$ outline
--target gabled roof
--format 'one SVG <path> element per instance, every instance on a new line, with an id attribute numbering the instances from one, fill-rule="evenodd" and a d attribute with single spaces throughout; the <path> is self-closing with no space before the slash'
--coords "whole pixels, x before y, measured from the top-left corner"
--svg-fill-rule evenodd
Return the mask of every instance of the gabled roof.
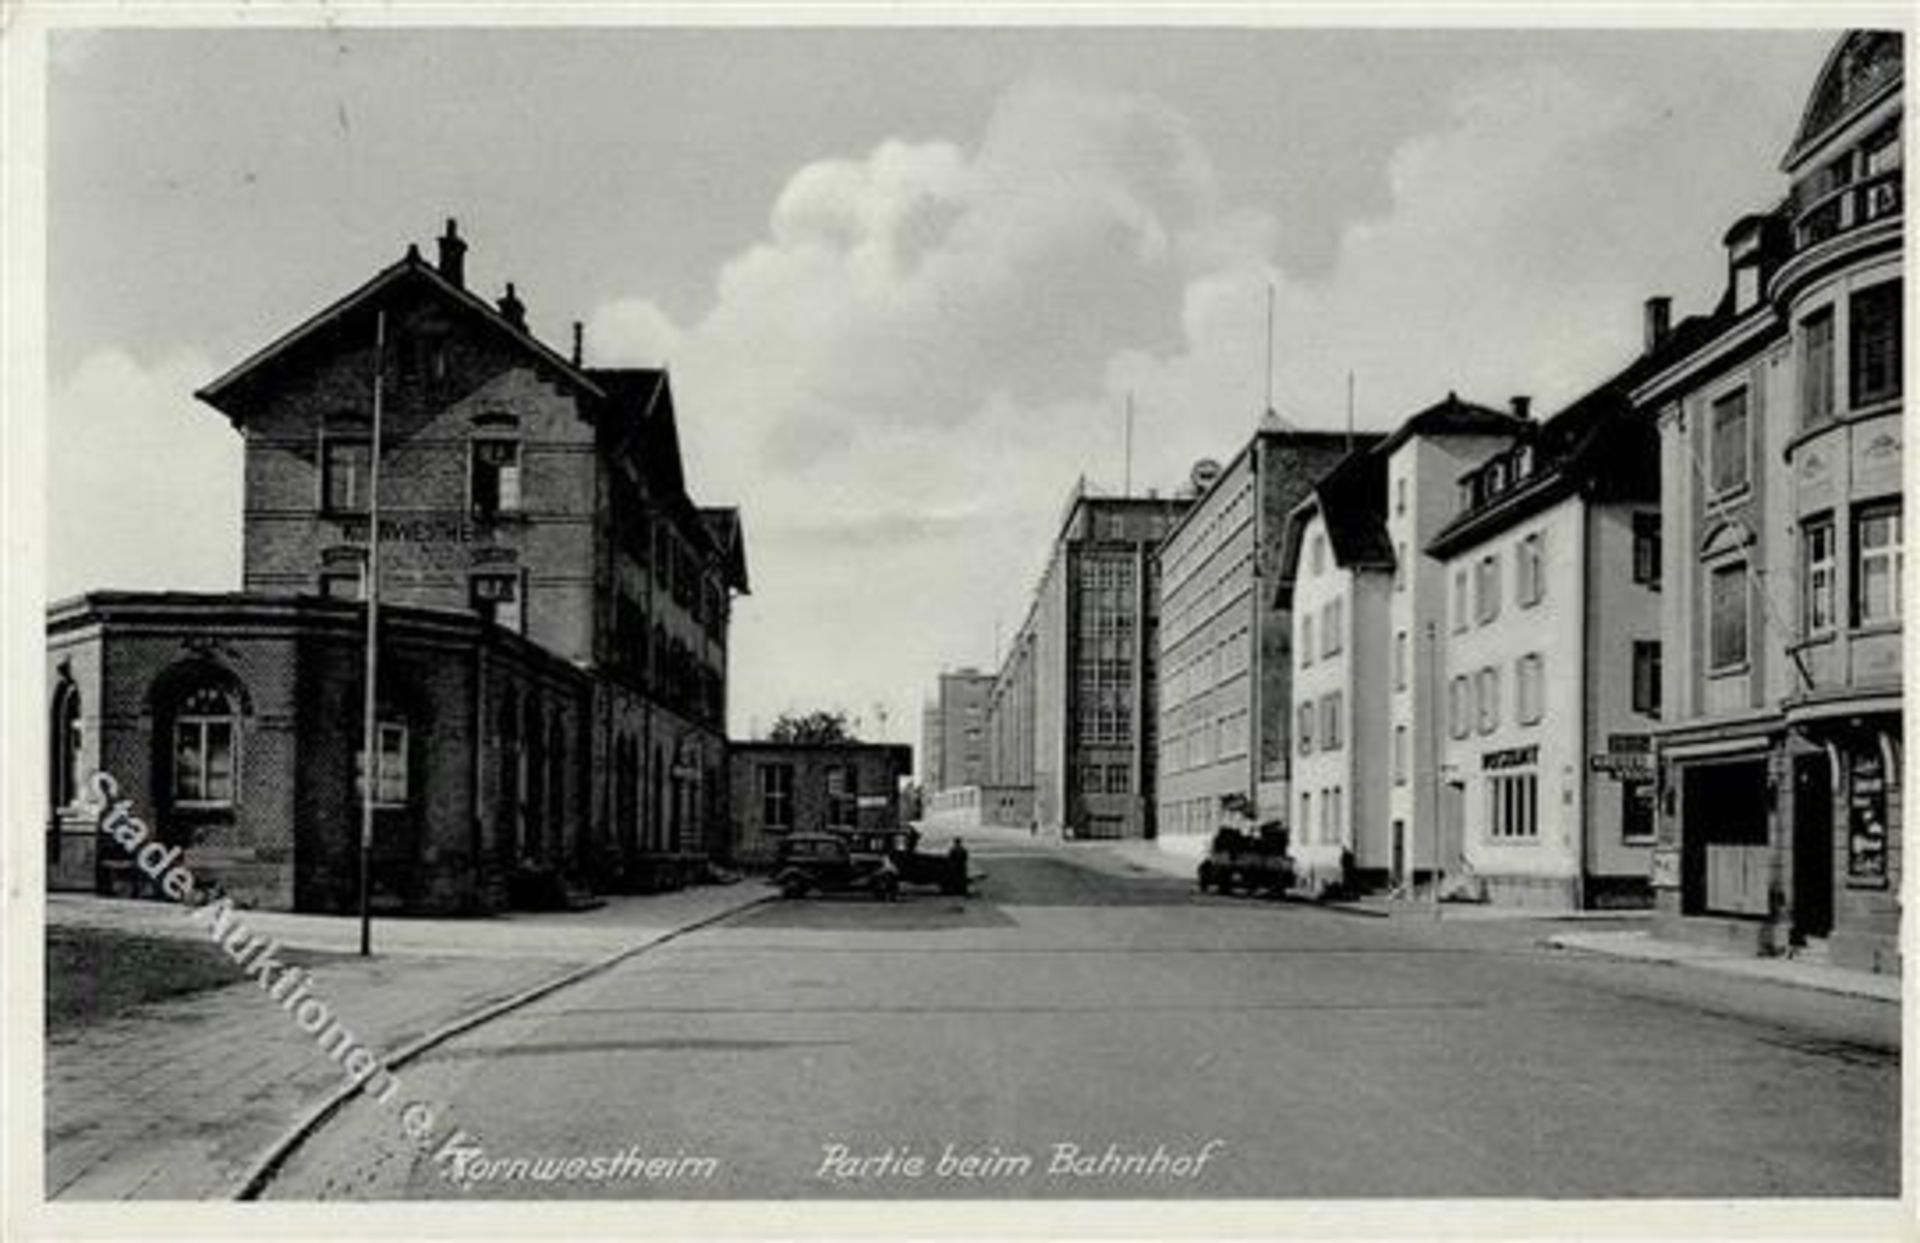
<path id="1" fill-rule="evenodd" d="M 1396 557 L 1385 527 L 1387 488 L 1387 455 L 1376 451 L 1357 451 L 1343 459 L 1315 485 L 1314 492 L 1328 535 L 1328 544 L 1337 565 L 1351 569 L 1392 569 Z"/>
<path id="2" fill-rule="evenodd" d="M 1640 353 L 1627 365 L 1540 424 L 1529 445 L 1533 463 L 1531 473 L 1486 504 L 1458 515 L 1433 536 L 1425 551 L 1443 558 L 1507 529 L 1577 489 L 1597 498 L 1657 500 L 1659 461 L 1658 432 L 1650 413 L 1635 406 L 1632 390 L 1680 356 L 1704 343 L 1718 328 L 1712 317 L 1691 317 L 1672 329 L 1653 350 Z M 1488 467 L 1483 463 L 1462 478 Z"/>
<path id="3" fill-rule="evenodd" d="M 1532 421 L 1516 414 L 1461 400 L 1455 392 L 1449 391 L 1446 397 L 1406 418 L 1378 447 L 1381 456 L 1389 455 L 1404 442 L 1415 436 L 1466 435 L 1525 435 L 1533 431 Z"/>
<path id="4" fill-rule="evenodd" d="M 686 493 L 671 384 L 666 370 L 651 368 L 591 368 L 583 373 L 605 392 L 601 405 L 608 416 L 597 421 L 614 445 L 628 447 L 655 484 L 672 496 Z"/>
<path id="5" fill-rule="evenodd" d="M 1841 36 L 1829 53 L 1806 103 L 1792 143 L 1782 159 L 1781 170 L 1790 172 L 1823 141 L 1855 115 L 1900 87 L 1903 79 L 1902 35 L 1896 30 L 1853 30 Z"/>
<path id="6" fill-rule="evenodd" d="M 588 374 L 502 314 L 497 308 L 469 290 L 450 281 L 410 246 L 404 258 L 259 350 L 195 393 L 196 397 L 238 421 L 248 413 L 250 390 L 294 351 L 325 334 L 342 330 L 349 321 L 369 320 L 377 302 L 402 286 L 416 285 L 433 293 L 454 309 L 468 315 L 522 349 L 546 374 L 590 398 L 603 398 L 607 394 Z M 366 340 L 374 339 L 371 322 L 366 325 Z"/>
<path id="7" fill-rule="evenodd" d="M 699 510 L 699 517 L 721 554 L 723 574 L 727 585 L 745 594 L 750 594 L 742 528 L 738 507 L 706 507 Z"/>

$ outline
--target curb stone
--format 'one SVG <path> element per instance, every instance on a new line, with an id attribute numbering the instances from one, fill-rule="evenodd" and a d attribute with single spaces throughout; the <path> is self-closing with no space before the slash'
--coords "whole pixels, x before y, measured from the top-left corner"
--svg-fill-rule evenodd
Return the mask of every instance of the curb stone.
<path id="1" fill-rule="evenodd" d="M 1891 986 L 1895 994 L 1891 998 L 1875 987 L 1878 978 L 1857 983 L 1849 980 L 1792 974 L 1765 966 L 1781 960 L 1761 958 L 1738 958 L 1720 959 L 1702 955 L 1689 956 L 1682 953 L 1635 953 L 1583 942 L 1579 933 L 1559 933 L 1538 941 L 1539 946 L 1563 952 L 1672 968 L 1701 970 L 1728 977 L 1897 1005 L 1902 1004 L 1903 985 L 1896 983 Z"/>
<path id="2" fill-rule="evenodd" d="M 774 900 L 774 895 L 764 895 L 621 949 L 516 994 L 449 1021 L 410 1042 L 382 1061 L 385 1068 L 393 1071 L 448 1040 L 578 982 L 605 971 L 630 958 Z M 330 1093 L 289 1127 L 254 1161 L 233 1200 L 256 1201 L 293 1152 L 349 1101 L 363 1093 L 364 1083 L 347 1081 Z"/>

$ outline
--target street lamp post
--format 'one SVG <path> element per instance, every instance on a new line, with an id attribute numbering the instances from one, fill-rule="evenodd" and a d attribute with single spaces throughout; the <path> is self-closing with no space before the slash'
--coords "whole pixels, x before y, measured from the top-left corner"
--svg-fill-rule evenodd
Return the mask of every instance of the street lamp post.
<path id="1" fill-rule="evenodd" d="M 1429 730 L 1430 734 L 1432 813 L 1435 817 L 1431 833 L 1433 863 L 1430 880 L 1433 915 L 1436 920 L 1441 919 L 1440 888 L 1440 870 L 1442 835 L 1441 827 L 1445 816 L 1442 798 L 1440 747 L 1443 722 L 1441 696 L 1444 686 L 1440 670 L 1436 623 L 1430 618 L 1426 623 L 1426 634 L 1429 650 L 1430 677 L 1429 682 Z"/>
<path id="2" fill-rule="evenodd" d="M 378 608 L 379 588 L 379 484 L 382 432 L 385 312 L 379 311 L 376 318 L 373 394 L 368 481 L 368 547 L 363 569 L 366 612 L 361 828 L 359 844 L 359 880 L 360 956 L 371 955 L 370 891 L 371 887 L 371 860 L 380 760 L 377 733 Z"/>

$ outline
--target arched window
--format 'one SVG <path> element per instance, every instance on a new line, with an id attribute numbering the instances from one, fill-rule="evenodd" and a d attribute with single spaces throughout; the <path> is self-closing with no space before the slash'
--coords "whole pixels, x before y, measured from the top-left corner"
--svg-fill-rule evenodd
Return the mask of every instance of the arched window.
<path id="1" fill-rule="evenodd" d="M 175 805 L 190 808 L 232 807 L 237 795 L 237 715 L 232 698 L 222 690 L 205 685 L 184 697 L 175 716 L 173 731 L 173 792 Z"/>
<path id="2" fill-rule="evenodd" d="M 53 700 L 49 737 L 51 752 L 50 784 L 51 806 L 56 809 L 68 807 L 77 801 L 84 735 L 81 724 L 81 697 L 77 686 L 70 680 L 63 677 L 56 688 Z"/>

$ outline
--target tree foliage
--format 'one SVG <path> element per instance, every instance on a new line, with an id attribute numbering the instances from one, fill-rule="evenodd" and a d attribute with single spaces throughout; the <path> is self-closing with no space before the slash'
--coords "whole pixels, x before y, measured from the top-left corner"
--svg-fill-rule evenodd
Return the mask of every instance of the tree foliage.
<path id="1" fill-rule="evenodd" d="M 850 726 L 847 714 L 842 711 L 817 710 L 801 715 L 783 712 L 774 722 L 768 735 L 772 742 L 792 744 L 810 744 L 857 742 Z"/>

